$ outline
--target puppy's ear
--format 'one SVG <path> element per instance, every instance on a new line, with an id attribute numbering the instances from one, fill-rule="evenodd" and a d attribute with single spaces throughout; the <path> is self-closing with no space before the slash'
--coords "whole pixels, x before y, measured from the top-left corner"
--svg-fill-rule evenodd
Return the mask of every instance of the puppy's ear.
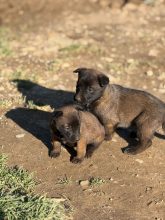
<path id="1" fill-rule="evenodd" d="M 57 118 L 63 115 L 63 112 L 61 111 L 56 110 L 58 111 L 53 112 L 53 117 L 56 118 Z"/>
<path id="2" fill-rule="evenodd" d="M 88 69 L 86 68 L 79 68 L 77 69 L 72 72 L 77 73 L 81 75 Z"/>
<path id="3" fill-rule="evenodd" d="M 98 80 L 101 87 L 103 87 L 109 84 L 109 79 L 106 75 L 102 74 L 101 73 L 98 77 Z"/>

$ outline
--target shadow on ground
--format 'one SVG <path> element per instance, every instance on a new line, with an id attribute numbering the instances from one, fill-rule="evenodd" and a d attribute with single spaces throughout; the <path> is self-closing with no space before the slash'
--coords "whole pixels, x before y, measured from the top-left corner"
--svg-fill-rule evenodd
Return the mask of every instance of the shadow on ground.
<path id="1" fill-rule="evenodd" d="M 36 105 L 41 106 L 48 105 L 52 108 L 58 108 L 69 103 L 73 103 L 73 97 L 74 93 L 69 91 L 60 90 L 50 89 L 42 86 L 29 80 L 24 80 L 16 79 L 12 81 L 17 87 L 19 92 L 22 93 L 23 97 L 25 97 L 25 102 L 27 105 L 29 101 L 31 101 Z"/>
<path id="2" fill-rule="evenodd" d="M 51 117 L 51 113 L 39 110 L 28 109 L 24 108 L 17 108 L 11 110 L 6 113 L 6 117 L 11 119 L 22 128 L 30 133 L 38 139 L 42 141 L 47 147 L 49 150 L 51 145 L 50 141 L 49 122 Z"/>
<path id="3" fill-rule="evenodd" d="M 11 110 L 6 113 L 6 117 L 11 119 L 22 128 L 30 133 L 38 139 L 42 141 L 47 147 L 50 151 L 51 146 L 50 137 L 49 125 L 51 118 L 51 113 L 46 111 L 23 108 L 17 108 Z M 51 108 L 58 108 L 69 103 L 73 103 L 73 93 L 69 91 L 57 90 L 46 88 L 42 86 L 28 80 L 23 80 L 17 79 L 12 81 L 17 85 L 18 91 L 22 93 L 23 97 L 25 97 L 25 105 L 29 103 L 29 101 L 31 101 L 36 105 L 41 106 L 50 105 Z"/>

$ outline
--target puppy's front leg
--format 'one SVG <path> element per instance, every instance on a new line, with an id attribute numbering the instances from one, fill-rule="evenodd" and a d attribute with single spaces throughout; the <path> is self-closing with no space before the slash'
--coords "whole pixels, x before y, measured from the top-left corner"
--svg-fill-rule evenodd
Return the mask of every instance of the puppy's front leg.
<path id="1" fill-rule="evenodd" d="M 105 140 L 110 141 L 111 140 L 113 135 L 115 131 L 115 126 L 113 125 L 115 124 L 109 123 L 105 125 Z"/>
<path id="2" fill-rule="evenodd" d="M 81 163 L 83 160 L 86 154 L 86 147 L 87 145 L 85 140 L 81 139 L 80 139 L 77 144 L 77 156 L 72 158 L 71 162 L 77 164 L 77 163 Z"/>
<path id="3" fill-rule="evenodd" d="M 53 134 L 52 133 L 51 141 L 52 145 L 50 151 L 49 156 L 55 158 L 59 156 L 60 156 L 61 150 L 61 144 L 58 140 L 56 136 Z"/>

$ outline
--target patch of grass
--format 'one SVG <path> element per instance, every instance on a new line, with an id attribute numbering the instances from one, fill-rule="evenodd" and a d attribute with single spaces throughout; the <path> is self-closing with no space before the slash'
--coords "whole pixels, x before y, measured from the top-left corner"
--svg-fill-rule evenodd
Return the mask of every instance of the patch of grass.
<path id="1" fill-rule="evenodd" d="M 11 106 L 12 104 L 12 100 L 2 99 L 0 99 L 0 108 L 6 108 Z"/>
<path id="2" fill-rule="evenodd" d="M 94 44 L 72 44 L 66 47 L 58 49 L 60 50 L 58 51 L 64 56 L 68 55 L 68 54 L 72 56 L 81 54 L 82 53 L 93 54 L 97 55 L 101 55 L 105 54 L 105 50 L 99 46 Z"/>
<path id="3" fill-rule="evenodd" d="M 126 61 L 118 63 L 117 63 L 113 61 L 111 62 L 106 62 L 105 61 L 104 66 L 106 70 L 111 72 L 114 73 L 120 74 L 122 72 L 130 73 L 134 73 L 134 72 L 138 67 L 140 64 L 138 60 L 133 59 L 129 59 L 125 62 Z"/>
<path id="4" fill-rule="evenodd" d="M 61 59 L 58 58 L 54 60 L 52 60 L 48 62 L 47 62 L 46 66 L 46 70 L 51 71 L 58 71 L 62 68 L 63 64 L 66 60 L 66 57 L 62 57 L 62 59 L 60 58 Z"/>
<path id="5" fill-rule="evenodd" d="M 111 63 L 106 63 L 105 68 L 109 71 L 115 72 L 115 73 L 119 71 L 123 70 L 123 65 L 121 63 L 117 63 L 113 62 Z"/>
<path id="6" fill-rule="evenodd" d="M 144 0 L 144 3 L 148 5 L 154 5 L 156 1 L 154 0 Z"/>
<path id="7" fill-rule="evenodd" d="M 105 180 L 99 177 L 93 177 L 89 179 L 89 185 L 92 187 L 101 185 L 105 183 Z"/>
<path id="8" fill-rule="evenodd" d="M 66 215 L 64 207 L 58 199 L 52 199 L 45 196 L 34 195 L 34 187 L 36 183 L 33 179 L 33 175 L 28 173 L 27 171 L 21 168 L 15 167 L 10 168 L 6 165 L 7 157 L 4 155 L 0 155 L 0 219 L 15 220 L 44 220 L 48 219 L 52 220 L 56 220 L 69 219 Z"/>
<path id="9" fill-rule="evenodd" d="M 37 109 L 39 107 L 32 101 L 34 100 L 29 100 L 27 104 L 26 105 L 27 108 L 32 109 Z"/>
<path id="10" fill-rule="evenodd" d="M 12 79 L 13 81 L 16 80 L 23 80 L 26 81 L 24 80 L 28 81 L 29 79 L 29 83 L 31 81 L 36 81 L 36 74 L 32 73 L 28 73 L 28 72 L 21 69 L 19 69 L 15 71 L 10 74 L 11 81 Z"/>
<path id="11" fill-rule="evenodd" d="M 66 174 L 63 178 L 59 178 L 57 184 L 62 184 L 66 185 L 71 183 L 71 177 L 67 177 Z"/>
<path id="12" fill-rule="evenodd" d="M 1 27 L 0 30 L 0 57 L 7 56 L 11 54 L 11 50 L 9 46 L 8 37 L 8 31 L 4 28 Z"/>
<path id="13" fill-rule="evenodd" d="M 59 49 L 60 52 L 68 52 L 66 53 L 72 52 L 76 52 L 81 50 L 82 49 L 82 45 L 80 44 L 72 44 L 66 47 L 62 48 Z"/>

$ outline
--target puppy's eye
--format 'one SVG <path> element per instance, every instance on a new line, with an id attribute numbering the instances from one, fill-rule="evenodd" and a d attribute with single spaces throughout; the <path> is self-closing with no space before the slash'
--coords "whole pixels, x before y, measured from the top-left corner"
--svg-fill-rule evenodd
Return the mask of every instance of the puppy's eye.
<path id="1" fill-rule="evenodd" d="M 67 125 L 64 125 L 65 130 L 69 130 L 70 126 L 66 124 Z"/>
<path id="2" fill-rule="evenodd" d="M 94 90 L 92 87 L 88 87 L 88 92 L 92 93 Z"/>

